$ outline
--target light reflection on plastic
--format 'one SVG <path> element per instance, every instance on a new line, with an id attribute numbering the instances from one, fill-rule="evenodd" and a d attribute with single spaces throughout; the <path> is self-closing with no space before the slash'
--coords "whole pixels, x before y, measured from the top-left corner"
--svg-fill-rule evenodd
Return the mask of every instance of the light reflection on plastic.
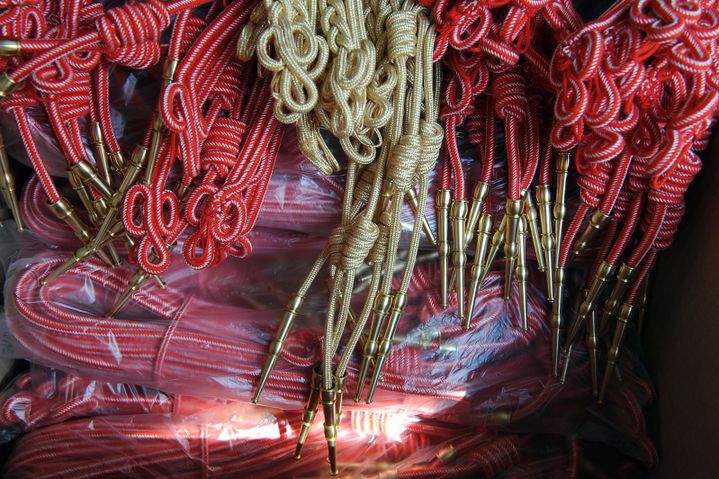
<path id="1" fill-rule="evenodd" d="M 383 436 L 388 439 L 394 441 L 402 441 L 402 435 L 410 424 L 418 420 L 415 415 L 411 415 L 403 412 L 384 412 L 362 411 L 352 411 L 352 427 L 350 431 L 345 428 L 339 428 L 339 436 L 359 433 L 360 434 L 371 436 Z"/>
<path id="2" fill-rule="evenodd" d="M 274 423 L 247 428 L 237 427 L 231 424 L 225 424 L 221 429 L 217 438 L 218 441 L 232 441 L 242 439 L 279 439 L 281 435 L 278 424 Z"/>

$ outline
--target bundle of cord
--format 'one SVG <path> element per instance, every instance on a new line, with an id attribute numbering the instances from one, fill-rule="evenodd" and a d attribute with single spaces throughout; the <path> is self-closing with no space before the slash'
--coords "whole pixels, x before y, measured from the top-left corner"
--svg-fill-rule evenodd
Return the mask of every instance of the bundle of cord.
<path id="1" fill-rule="evenodd" d="M 15 37 L 3 39 L 4 65 L 12 70 L 3 74 L 0 89 L 3 110 L 13 113 L 27 154 L 53 212 L 71 227 L 83 244 L 61 267 L 44 279 L 49 282 L 95 253 L 109 264 L 116 265 L 121 261 L 114 242 L 123 239 L 130 253 L 130 262 L 140 267 L 128 287 L 128 297 L 150 278 L 155 278 L 169 268 L 170 252 L 181 233 L 188 231 L 182 248 L 184 261 L 195 269 L 219 263 L 229 255 L 244 257 L 252 251 L 248 235 L 255 224 L 284 130 L 271 116 L 270 81 L 252 76 L 253 66 L 240 63 L 234 57 L 239 29 L 248 18 L 253 2 L 240 0 L 230 3 L 186 0 L 167 3 L 155 0 L 144 3 L 131 2 L 105 11 L 102 5 L 60 1 L 40 5 L 14 4 L 7 13 L 4 33 Z M 126 163 L 112 125 L 109 103 L 109 65 L 113 63 L 136 69 L 148 68 L 164 59 L 164 71 L 156 111 L 152 113 L 146 134 Z M 39 153 L 29 125 L 27 107 L 42 106 L 68 164 L 68 179 L 82 202 L 91 228 L 58 190 Z M 86 119 L 96 167 L 92 165 L 84 148 L 83 123 Z M 172 24 L 168 45 L 160 45 L 160 34 Z M 49 20 L 36 18 L 43 13 Z"/>
<path id="2" fill-rule="evenodd" d="M 12 390 L 3 395 L 2 431 L 5 439 L 18 430 L 33 431 L 18 443 L 7 467 L 9 476 L 68 474 L 70 470 L 82 470 L 82 477 L 112 477 L 116 475 L 153 477 L 206 468 L 209 477 L 221 477 L 254 464 L 245 462 L 243 451 L 257 445 L 255 440 L 266 444 L 256 453 L 275 464 L 268 472 L 257 471 L 257 477 L 268 477 L 300 470 L 313 477 L 323 471 L 323 462 L 317 460 L 320 436 L 311 431 L 304 452 L 311 458 L 309 462 L 298 463 L 282 453 L 292 446 L 299 427 L 291 422 L 297 416 L 291 412 L 250 407 L 241 403 L 185 396 L 167 395 L 150 389 L 121 384 L 110 384 L 78 378 L 39 368 L 18 378 Z M 503 473 L 525 474 L 532 469 L 541 478 L 550 471 L 579 473 L 581 449 L 591 453 L 604 438 L 599 434 L 562 438 L 560 430 L 549 434 L 534 430 L 530 433 L 500 432 L 477 424 L 448 422 L 444 416 L 417 416 L 402 409 L 378 411 L 348 404 L 343 416 L 342 438 L 349 444 L 339 455 L 339 467 L 342 474 L 389 477 L 418 474 L 422 477 L 466 477 L 471 474 L 492 475 Z M 113 451 L 111 463 L 93 461 L 93 456 L 101 449 Z M 635 463 L 625 448 L 624 456 L 617 452 L 603 456 L 616 457 Z M 36 461 L 37 455 L 50 453 L 54 459 L 50 462 Z M 81 441 L 86 445 L 78 450 L 71 446 Z M 222 444 L 230 449 L 225 456 Z M 622 429 L 630 430 L 630 422 Z"/>
<path id="3" fill-rule="evenodd" d="M 586 273 L 584 298 L 567 332 L 565 347 L 568 353 L 582 328 L 607 345 L 606 368 L 600 388 L 595 390 L 600 403 L 604 401 L 631 317 L 642 301 L 648 278 L 659 252 L 671 244 L 685 209 L 684 194 L 702 164 L 697 153 L 706 147 L 709 133 L 715 121 L 719 99 L 716 79 L 719 20 L 714 2 L 696 2 L 684 5 L 661 1 L 632 2 L 620 0 L 598 18 L 564 39 L 553 55 L 549 70 L 549 79 L 556 92 L 555 116 L 551 131 L 552 145 L 566 154 L 574 150 L 581 202 L 564 234 L 558 229 L 559 252 L 555 277 L 555 301 L 553 311 L 553 360 L 558 363 L 560 338 L 564 327 L 564 272 L 572 257 L 582 253 L 592 243 L 599 245 L 593 265 Z M 600 323 L 592 315 L 606 295 Z M 609 322 L 618 312 L 617 322 L 612 335 Z M 608 289 L 617 274 L 613 289 Z"/>

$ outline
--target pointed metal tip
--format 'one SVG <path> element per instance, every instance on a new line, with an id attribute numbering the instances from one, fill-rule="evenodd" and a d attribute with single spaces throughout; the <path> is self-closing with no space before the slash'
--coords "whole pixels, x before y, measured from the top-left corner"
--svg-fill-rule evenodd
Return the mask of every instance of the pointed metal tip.
<path id="1" fill-rule="evenodd" d="M 385 360 L 385 356 L 378 356 L 376 360 L 375 369 L 371 380 L 369 389 L 368 394 L 366 400 L 366 404 L 370 404 L 372 403 L 376 388 L 379 382 L 381 375 L 381 371 Z"/>
<path id="2" fill-rule="evenodd" d="M 110 318 L 114 317 L 126 304 L 130 299 L 134 292 L 134 289 L 131 287 L 127 287 L 122 293 L 118 299 L 110 310 L 107 314 L 107 317 Z"/>
<path id="3" fill-rule="evenodd" d="M 328 445 L 328 461 L 330 465 L 330 475 L 336 476 L 338 472 L 337 468 L 336 453 L 336 445 Z"/>
<path id="4" fill-rule="evenodd" d="M 298 460 L 301 458 L 301 452 L 303 445 L 303 444 L 298 443 L 295 448 L 295 450 L 293 454 L 293 459 Z"/>
<path id="5" fill-rule="evenodd" d="M 258 384 L 253 397 L 253 403 L 257 403 L 268 381 L 270 375 L 273 369 L 277 359 L 277 355 L 270 354 L 262 370 Z"/>

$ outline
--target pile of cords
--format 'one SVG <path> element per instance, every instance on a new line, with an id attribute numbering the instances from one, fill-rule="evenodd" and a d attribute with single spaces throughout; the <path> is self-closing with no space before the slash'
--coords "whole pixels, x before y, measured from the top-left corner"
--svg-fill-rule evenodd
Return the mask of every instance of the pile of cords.
<path id="1" fill-rule="evenodd" d="M 309 391 L 295 453 L 298 458 L 321 403 L 331 472 L 337 472 L 336 447 L 343 396 L 352 389 L 358 402 L 368 381 L 367 402 L 388 403 L 392 391 L 456 402 L 474 390 L 468 374 L 429 381 L 421 368 L 444 369 L 445 352 L 426 358 L 416 350 L 450 336 L 464 370 L 481 367 L 479 349 L 489 348 L 492 367 L 522 361 L 519 350 L 546 350 L 548 375 L 533 397 L 539 400 L 575 377 L 569 365 L 590 378 L 591 391 L 601 405 L 611 400 L 610 382 L 626 373 L 619 360 L 632 316 L 641 310 L 658 252 L 670 246 L 685 210 L 683 196 L 702 163 L 697 153 L 706 147 L 717 110 L 716 58 L 719 16 L 713 0 L 676 4 L 664 0 L 618 1 L 596 20 L 585 23 L 569 0 L 475 2 L 470 0 L 276 0 L 223 2 L 150 0 L 109 8 L 90 2 L 20 2 L 7 4 L 0 19 L 0 107 L 11 114 L 35 175 L 19 208 L 8 158 L 0 142 L 1 191 L 20 228 L 47 229 L 46 243 L 67 248 L 75 242 L 57 221 L 65 223 L 81 244 L 68 261 L 39 253 L 17 276 L 9 325 L 25 351 L 46 364 L 110 379 L 126 366 L 131 373 L 121 380 L 172 389 L 194 382 L 182 374 L 221 374 L 241 384 L 241 400 L 256 380 L 252 402 L 299 401 Z M 327 235 L 327 241 L 287 305 L 261 371 L 270 309 L 237 308 L 186 295 L 191 284 L 173 257 L 196 270 L 222 266 L 230 256 L 247 258 L 257 239 L 277 238 L 271 229 L 253 236 L 286 127 L 295 123 L 298 149 L 322 175 L 345 174 L 310 180 L 320 196 L 307 198 L 296 171 L 281 172 L 274 180 L 294 187 L 295 207 L 269 194 L 266 226 L 278 228 L 289 211 L 305 213 L 304 202 L 330 214 L 307 214 L 306 222 L 287 221 L 287 230 Z M 113 125 L 108 84 L 114 69 L 146 69 L 165 61 L 158 99 L 142 140 L 127 160 Z M 33 137 L 30 114 L 42 114 L 64 154 L 69 184 L 85 212 L 79 213 L 55 183 Z M 329 298 L 311 309 L 324 315 L 323 332 L 311 324 L 300 333 L 289 334 L 312 290 L 326 275 Z M 479 176 L 469 200 L 460 148 L 463 136 L 476 152 Z M 106 311 L 57 300 L 89 284 Z M 198 311 L 227 309 L 244 333 L 239 339 Z M 496 342 L 486 320 L 497 310 L 515 325 Z M 426 216 L 432 173 L 441 157 L 435 201 L 437 233 Z M 410 317 L 435 331 L 407 349 Z M 437 267 L 423 262 L 422 237 L 438 246 Z M 533 284 L 544 281 L 551 312 L 547 321 Z M 582 284 L 569 325 L 571 283 Z M 166 288 L 168 277 L 187 281 L 186 288 Z M 503 248 L 503 275 L 491 269 Z M 207 384 L 210 396 L 235 390 Z M 125 320 L 111 319 L 133 298 Z M 118 268 L 123 254 L 137 270 Z M 297 244 L 285 231 L 277 244 Z M 283 361 L 303 370 L 279 369 Z M 601 382 L 599 360 L 607 359 Z M 583 328 L 585 346 L 576 346 Z M 552 163 L 557 181 L 552 193 Z"/>
<path id="2" fill-rule="evenodd" d="M 262 346 L 269 334 L 267 322 L 274 312 L 246 310 L 242 315 L 254 321 L 241 321 L 236 308 L 228 309 L 223 321 L 211 322 L 191 319 L 212 307 L 217 312 L 221 305 L 204 303 L 187 306 L 182 315 L 188 316 L 183 325 L 150 320 L 157 314 L 131 312 L 129 320 L 107 320 L 91 314 L 77 315 L 77 310 L 103 309 L 93 301 L 114 297 L 100 290 L 113 288 L 108 272 L 114 272 L 98 261 L 84 263 L 63 277 L 63 292 L 60 283 L 39 291 L 49 294 L 53 301 L 40 301 L 20 292 L 20 284 L 38 285 L 37 276 L 49 268 L 35 257 L 21 262 L 39 266 L 22 270 L 15 294 L 22 315 L 8 317 L 16 337 L 23 338 L 33 360 L 107 380 L 134 382 L 176 391 L 248 400 L 262 360 Z M 402 331 L 404 337 L 391 354 L 373 411 L 417 411 L 435 415 L 445 411 L 450 422 L 463 425 L 470 421 L 478 426 L 506 427 L 553 410 L 557 418 L 580 417 L 584 414 L 582 398 L 590 396 L 588 384 L 580 388 L 546 388 L 549 377 L 547 342 L 547 331 L 542 322 L 541 300 L 536 292 L 530 296 L 530 325 L 541 329 L 526 336 L 513 327 L 520 313 L 515 306 L 507 310 L 497 273 L 489 276 L 494 285 L 483 289 L 475 321 L 478 327 L 469 335 L 442 312 L 433 286 L 438 272 L 435 266 L 424 264 L 414 272 L 413 295 L 424 296 L 419 303 L 413 299 L 407 314 L 418 317 L 416 330 Z M 165 396 L 146 398 L 136 392 L 83 379 L 73 378 L 56 386 L 62 391 L 48 400 L 41 397 L 49 386 L 43 384 L 30 396 L 23 393 L 6 401 L 5 418 L 24 428 L 93 413 L 120 413 L 160 412 L 169 407 Z M 273 381 L 268 389 L 268 404 L 288 409 L 299 407 L 307 386 L 304 370 L 319 359 L 319 352 L 310 332 L 291 338 L 304 344 L 289 344 L 281 361 L 290 367 L 278 372 L 283 381 Z M 623 367 L 625 388 L 611 398 L 607 409 L 615 413 L 627 413 L 620 422 L 622 434 L 635 430 L 647 464 L 653 462 L 653 452 L 646 439 L 641 409 L 652 394 L 641 381 L 628 379 L 632 366 Z M 169 289 L 154 294 L 148 290 L 147 299 L 183 306 L 183 295 Z M 221 351 L 216 363 L 209 360 L 207 343 L 222 348 L 218 340 L 238 348 Z M 410 378 L 406 371 L 430 371 L 433 377 Z M 204 278 L 186 288 L 201 295 Z M 86 351 L 85 357 L 57 355 L 61 351 Z M 348 385 L 353 385 L 358 365 L 350 364 Z M 577 369 L 577 376 L 567 378 L 570 384 L 578 382 L 587 365 Z M 93 285 L 83 305 L 81 292 L 89 282 Z M 244 378 L 245 383 L 222 388 L 217 386 Z M 218 299 L 230 295 L 206 286 Z M 236 337 L 256 338 L 255 344 L 245 344 Z M 278 253 L 259 244 L 257 252 Z M 241 282 L 236 265 L 226 265 Z M 315 241 L 310 241 L 309 252 L 322 246 Z M 157 340 L 148 339 L 148 331 L 157 330 Z M 556 424 L 550 418 L 548 430 L 556 433 Z M 40 319 L 45 325 L 28 323 L 28 318 Z M 635 382 L 640 389 L 629 393 L 629 385 Z M 255 279 L 257 272 L 249 262 L 247 267 Z M 167 312 L 165 316 L 179 320 L 177 313 Z M 121 278 L 114 281 L 117 289 L 124 283 Z M 283 269 L 287 271 L 291 262 L 283 261 Z M 83 269 L 97 269 L 93 275 Z M 34 314 L 23 303 L 30 303 Z M 170 284 L 183 284 L 173 279 Z"/>
<path id="3" fill-rule="evenodd" d="M 309 460 L 298 463 L 283 455 L 297 431 L 291 412 L 252 407 L 230 401 L 164 394 L 154 390 L 123 384 L 111 384 L 65 375 L 52 370 L 38 369 L 17 378 L 15 385 L 0 398 L 2 406 L 1 427 L 35 432 L 25 436 L 5 468 L 8 477 L 46 477 L 76 473 L 83 477 L 108 477 L 137 474 L 156 476 L 171 470 L 175 474 L 200 474 L 204 477 L 225 477 L 230 474 L 273 464 L 261 477 L 273 477 L 288 474 L 315 476 L 323 458 L 318 435 L 312 434 L 308 443 Z M 343 416 L 343 441 L 349 445 L 341 450 L 340 465 L 343 473 L 385 477 L 465 477 L 470 474 L 492 476 L 503 473 L 516 477 L 535 477 L 565 472 L 577 475 L 580 467 L 589 468 L 588 459 L 579 455 L 582 450 L 582 439 L 562 439 L 540 434 L 525 435 L 488 429 L 484 426 L 454 423 L 443 416 L 416 416 L 401 410 L 380 412 L 350 405 Z M 102 451 L 112 451 L 112 458 L 101 466 L 93 465 L 93 457 Z M 55 455 L 62 460 L 38 461 L 39 455 Z M 253 461 L 245 454 L 257 447 Z M 557 455 L 563 459 L 546 460 Z"/>
<path id="4" fill-rule="evenodd" d="M 52 212 L 69 226 L 84 245 L 46 280 L 50 282 L 75 265 L 96 254 L 113 267 L 121 261 L 114 244 L 122 239 L 128 251 L 128 260 L 139 267 L 122 299 L 111 309 L 113 315 L 145 281 L 166 271 L 178 237 L 187 231 L 182 250 L 186 265 L 199 269 L 218 264 L 229 255 L 243 257 L 252 252 L 248 234 L 254 227 L 284 131 L 271 114 L 270 82 L 253 75 L 253 63 L 241 63 L 234 57 L 239 29 L 249 17 L 253 2 L 239 0 L 233 3 L 198 1 L 162 2 L 157 0 L 144 3 L 132 2 L 105 10 L 101 4 L 88 2 L 23 2 L 8 5 L 1 21 L 4 74 L 0 86 L 2 109 L 13 115 L 28 158 Z M 147 69 L 163 61 L 164 65 L 158 100 L 142 140 L 126 160 L 115 132 L 110 106 L 109 76 L 115 68 Z M 60 193 L 43 160 L 30 127 L 30 110 L 41 109 L 65 157 L 68 178 L 85 212 L 80 215 L 71 202 Z M 5 175 L 7 191 L 18 225 L 22 225 L 11 176 Z M 172 24 L 168 45 L 160 44 L 161 35 Z M 92 146 L 92 155 L 85 149 L 85 137 Z M 3 170 L 7 166 L 3 149 Z"/>

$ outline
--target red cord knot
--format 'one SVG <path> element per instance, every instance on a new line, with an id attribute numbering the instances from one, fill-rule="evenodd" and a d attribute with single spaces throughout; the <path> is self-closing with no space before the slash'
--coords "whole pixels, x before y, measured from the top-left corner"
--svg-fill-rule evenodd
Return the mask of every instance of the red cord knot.
<path id="1" fill-rule="evenodd" d="M 526 80 L 517 66 L 506 70 L 495 77 L 493 84 L 493 89 L 495 104 L 495 111 L 498 117 L 503 121 L 507 122 L 510 118 L 520 124 L 525 122 L 529 107 L 528 101 Z"/>
<path id="2" fill-rule="evenodd" d="M 134 68 L 143 69 L 158 62 L 160 58 L 160 46 L 159 42 L 161 33 L 169 26 L 171 18 L 166 5 L 160 0 L 149 0 L 143 3 L 133 2 L 108 10 L 96 23 L 97 29 L 103 41 L 105 55 L 110 61 Z"/>
<path id="3" fill-rule="evenodd" d="M 188 238 L 183 247 L 183 253 L 188 265 L 195 269 L 199 269 L 218 264 L 228 255 L 244 257 L 251 253 L 251 244 L 246 235 L 249 229 L 248 220 L 248 210 L 242 193 L 252 184 L 247 183 L 226 186 L 221 189 L 217 186 L 207 184 L 198 186 L 189 196 L 185 212 L 185 218 L 189 224 L 197 228 Z"/>
<path id="4" fill-rule="evenodd" d="M 154 189 L 144 184 L 136 184 L 129 189 L 124 201 L 123 212 L 123 220 L 127 233 L 140 239 L 136 246 L 135 254 L 139 267 L 149 274 L 156 275 L 166 271 L 170 263 L 170 254 L 166 239 L 174 236 L 180 224 L 179 202 L 175 194 L 171 191 Z"/>
<path id="5" fill-rule="evenodd" d="M 218 176 L 222 178 L 226 177 L 230 170 L 237 162 L 241 147 L 242 139 L 247 126 L 241 121 L 226 117 L 221 117 L 216 119 L 211 130 L 209 132 L 206 140 L 202 146 L 201 155 L 201 166 L 204 171 L 209 171 L 213 168 Z"/>

